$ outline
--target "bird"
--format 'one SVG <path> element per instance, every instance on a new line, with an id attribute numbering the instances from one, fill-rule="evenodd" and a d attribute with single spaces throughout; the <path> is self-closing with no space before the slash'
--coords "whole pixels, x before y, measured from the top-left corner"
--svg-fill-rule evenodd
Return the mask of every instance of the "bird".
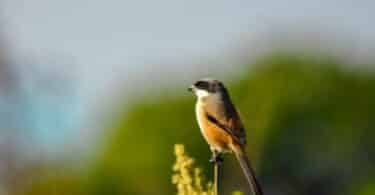
<path id="1" fill-rule="evenodd" d="M 234 153 L 238 161 L 254 195 L 263 195 L 262 189 L 255 175 L 255 172 L 246 153 L 246 134 L 244 126 L 226 88 L 223 83 L 218 80 L 210 78 L 205 78 L 197 81 L 187 89 L 194 94 L 197 98 L 195 109 L 198 125 L 204 138 L 210 147 L 212 155 L 210 162 L 215 163 L 222 163 L 223 161 L 222 155 L 225 153 Z"/>

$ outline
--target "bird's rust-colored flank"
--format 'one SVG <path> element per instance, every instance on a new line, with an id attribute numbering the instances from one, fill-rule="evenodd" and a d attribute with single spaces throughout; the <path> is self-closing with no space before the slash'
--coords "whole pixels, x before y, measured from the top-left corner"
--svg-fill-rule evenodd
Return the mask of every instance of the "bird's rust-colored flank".
<path id="1" fill-rule="evenodd" d="M 221 152 L 228 151 L 230 151 L 230 145 L 233 141 L 231 136 L 226 131 L 222 129 L 217 125 L 209 120 L 208 115 L 208 113 L 204 107 L 203 106 L 198 108 L 197 109 L 197 119 L 203 135 L 208 144 L 215 149 Z"/>

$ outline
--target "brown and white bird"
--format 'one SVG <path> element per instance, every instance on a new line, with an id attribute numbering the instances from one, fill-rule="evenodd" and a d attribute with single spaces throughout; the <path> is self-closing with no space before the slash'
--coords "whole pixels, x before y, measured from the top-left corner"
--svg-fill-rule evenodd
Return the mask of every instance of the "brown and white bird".
<path id="1" fill-rule="evenodd" d="M 188 90 L 192 92 L 197 96 L 196 108 L 196 116 L 202 134 L 209 145 L 213 155 L 210 161 L 213 162 L 222 162 L 221 154 L 229 152 L 235 154 L 250 186 L 255 195 L 262 195 L 263 193 L 261 187 L 256 179 L 254 171 L 249 161 L 245 150 L 246 146 L 246 133 L 242 122 L 237 111 L 232 102 L 228 92 L 222 82 L 212 79 L 201 79 L 193 84 Z"/>

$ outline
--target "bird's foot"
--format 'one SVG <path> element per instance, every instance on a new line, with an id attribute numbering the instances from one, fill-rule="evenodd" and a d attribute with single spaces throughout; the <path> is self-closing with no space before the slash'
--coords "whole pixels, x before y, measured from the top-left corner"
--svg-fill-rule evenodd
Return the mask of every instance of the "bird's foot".
<path id="1" fill-rule="evenodd" d="M 219 154 L 213 154 L 209 161 L 210 163 L 217 164 L 222 164 L 224 161 L 223 157 Z"/>

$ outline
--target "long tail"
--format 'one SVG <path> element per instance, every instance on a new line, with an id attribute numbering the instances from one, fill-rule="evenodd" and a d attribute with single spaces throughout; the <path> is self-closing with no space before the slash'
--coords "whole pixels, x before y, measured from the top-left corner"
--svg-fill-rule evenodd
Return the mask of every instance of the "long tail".
<path id="1" fill-rule="evenodd" d="M 263 195 L 263 192 L 261 187 L 255 176 L 255 173 L 245 152 L 238 146 L 239 147 L 234 147 L 233 150 L 236 156 L 247 180 L 254 195 Z"/>

